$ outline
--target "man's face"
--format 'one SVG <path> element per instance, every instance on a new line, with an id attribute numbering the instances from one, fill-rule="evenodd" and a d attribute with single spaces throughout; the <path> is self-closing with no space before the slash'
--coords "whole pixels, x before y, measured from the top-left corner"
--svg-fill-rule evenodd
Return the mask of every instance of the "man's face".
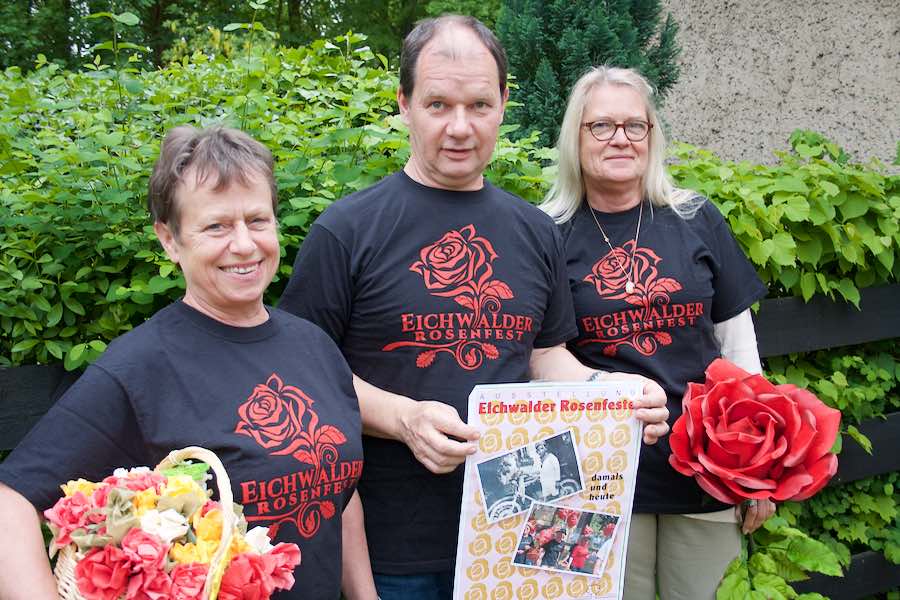
<path id="1" fill-rule="evenodd" d="M 507 93 L 501 95 L 497 67 L 489 51 L 475 34 L 467 28 L 448 26 L 440 32 L 424 47 L 417 60 L 413 93 L 409 98 L 398 90 L 398 102 L 403 120 L 408 125 L 412 152 L 405 170 L 411 178 L 426 186 L 456 191 L 478 190 L 483 186 L 482 174 L 491 157 L 503 116 Z"/>

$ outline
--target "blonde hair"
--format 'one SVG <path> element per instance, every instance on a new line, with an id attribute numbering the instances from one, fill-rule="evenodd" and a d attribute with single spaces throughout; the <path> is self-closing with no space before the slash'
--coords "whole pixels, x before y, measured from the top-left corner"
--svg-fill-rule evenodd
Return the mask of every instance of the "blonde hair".
<path id="1" fill-rule="evenodd" d="M 557 144 L 558 154 L 558 176 L 540 207 L 559 224 L 569 221 L 577 211 L 585 194 L 580 161 L 580 144 L 581 126 L 584 110 L 594 89 L 603 85 L 618 85 L 632 87 L 643 99 L 648 119 L 652 126 L 649 136 L 648 165 L 642 180 L 643 195 L 657 206 L 667 206 L 684 218 L 691 218 L 701 203 L 701 198 L 693 191 L 675 187 L 664 166 L 666 140 L 652 98 L 654 91 L 646 79 L 636 70 L 605 66 L 592 68 L 580 78 L 572 88 L 562 123 Z"/>

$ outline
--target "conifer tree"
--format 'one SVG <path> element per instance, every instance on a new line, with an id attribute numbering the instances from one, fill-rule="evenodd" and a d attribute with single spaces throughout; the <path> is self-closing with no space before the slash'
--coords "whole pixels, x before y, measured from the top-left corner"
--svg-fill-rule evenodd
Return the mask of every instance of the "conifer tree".
<path id="1" fill-rule="evenodd" d="M 511 99 L 519 104 L 508 107 L 506 122 L 522 126 L 514 135 L 523 136 L 534 130 L 541 130 L 541 140 L 546 146 L 555 143 L 569 91 L 577 79 L 590 67 L 603 64 L 636 68 L 646 75 L 661 99 L 676 82 L 679 72 L 676 60 L 680 50 L 675 41 L 677 26 L 670 14 L 663 17 L 660 0 L 503 0 L 496 30 L 508 53 L 510 73 L 515 76 L 516 88 L 511 89 Z"/>

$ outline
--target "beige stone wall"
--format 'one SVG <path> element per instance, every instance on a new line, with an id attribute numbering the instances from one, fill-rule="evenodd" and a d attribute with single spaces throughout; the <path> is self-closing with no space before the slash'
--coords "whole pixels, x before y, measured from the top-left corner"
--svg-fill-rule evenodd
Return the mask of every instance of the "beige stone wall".
<path id="1" fill-rule="evenodd" d="M 886 163 L 893 162 L 900 137 L 900 0 L 667 0 L 666 10 L 672 13 L 680 27 L 677 39 L 682 48 L 680 80 L 668 95 L 662 112 L 672 138 L 708 148 L 727 159 L 769 163 L 776 161 L 772 151 L 786 149 L 789 134 L 796 128 L 819 130 L 843 147 L 855 160 L 866 161 L 874 156 Z"/>

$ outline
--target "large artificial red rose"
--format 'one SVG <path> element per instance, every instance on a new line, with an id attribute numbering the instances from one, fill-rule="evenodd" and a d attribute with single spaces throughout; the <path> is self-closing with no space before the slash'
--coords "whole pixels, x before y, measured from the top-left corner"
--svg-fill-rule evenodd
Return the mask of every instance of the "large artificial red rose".
<path id="1" fill-rule="evenodd" d="M 234 432 L 252 437 L 263 448 L 275 450 L 271 454 L 277 455 L 290 454 L 306 442 L 297 437 L 303 430 L 302 419 L 312 401 L 298 388 L 285 384 L 274 372 L 265 384 L 256 386 L 247 401 L 238 408 L 239 421 Z"/>
<path id="2" fill-rule="evenodd" d="M 830 450 L 839 431 L 841 413 L 825 405 L 811 393 L 790 384 L 774 385 L 760 375 L 751 375 L 723 359 L 717 359 L 706 369 L 706 384 L 689 383 L 683 399 L 683 414 L 674 424 L 670 438 L 671 454 L 668 462 L 680 473 L 693 477 L 704 490 L 719 501 L 735 504 L 747 499 L 804 500 L 819 491 L 837 471 L 837 458 Z"/>
<path id="3" fill-rule="evenodd" d="M 471 224 L 461 229 L 448 232 L 438 241 L 421 249 L 419 259 L 410 266 L 410 270 L 422 274 L 427 289 L 437 296 L 452 297 L 468 291 L 476 294 L 481 286 L 489 279 L 493 271 L 490 263 L 498 256 L 487 239 L 476 235 L 475 227 Z"/>
<path id="4" fill-rule="evenodd" d="M 615 247 L 594 265 L 591 272 L 583 280 L 594 284 L 598 295 L 607 299 L 620 299 L 629 296 L 625 288 L 630 276 L 632 280 L 638 290 L 651 284 L 656 278 L 658 272 L 656 266 L 662 259 L 650 249 L 642 247 L 635 249 L 635 241 L 631 240 L 619 247 Z"/>

